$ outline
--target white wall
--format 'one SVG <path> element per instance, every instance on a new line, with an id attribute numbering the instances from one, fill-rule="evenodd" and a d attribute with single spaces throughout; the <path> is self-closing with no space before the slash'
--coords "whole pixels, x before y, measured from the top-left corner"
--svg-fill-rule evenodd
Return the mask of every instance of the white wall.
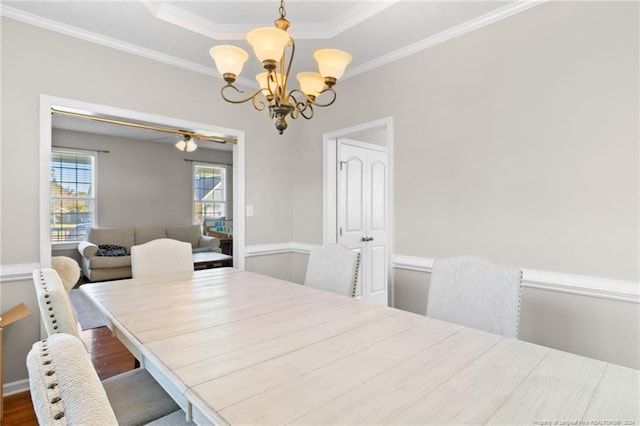
<path id="1" fill-rule="evenodd" d="M 306 138 L 293 145 L 302 161 L 294 168 L 293 237 L 297 243 L 320 243 L 322 239 L 322 134 L 389 116 L 394 119 L 395 219 L 395 255 L 432 258 L 466 254 L 487 256 L 494 261 L 527 269 L 637 282 L 640 273 L 639 224 L 639 37 L 638 2 L 549 2 L 336 85 L 338 96 L 334 109 L 321 110 L 307 128 Z M 545 291 L 525 291 L 522 338 L 640 368 L 639 305 Z M 429 275 L 396 268 L 396 307 L 424 313 Z M 595 317 L 603 319 L 600 327 L 593 326 Z"/>
<path id="2" fill-rule="evenodd" d="M 246 244 L 290 239 L 291 205 L 291 141 L 278 135 L 266 113 L 254 112 L 250 105 L 239 106 L 226 103 L 219 97 L 220 79 L 188 71 L 35 27 L 2 17 L 1 35 L 2 73 L 2 110 L 0 186 L 1 215 L 0 234 L 0 264 L 2 268 L 0 311 L 8 310 L 16 300 L 25 301 L 28 306 L 35 306 L 35 297 L 28 271 L 39 262 L 39 109 L 40 95 L 44 94 L 241 130 L 245 131 L 246 153 L 246 201 L 255 205 L 255 215 L 246 221 Z M 6 330 L 4 346 L 4 381 L 9 383 L 27 378 L 25 357 L 33 342 L 40 338 L 37 321 L 32 318 L 12 325 Z M 293 124 L 288 131 L 293 137 L 298 130 Z"/>

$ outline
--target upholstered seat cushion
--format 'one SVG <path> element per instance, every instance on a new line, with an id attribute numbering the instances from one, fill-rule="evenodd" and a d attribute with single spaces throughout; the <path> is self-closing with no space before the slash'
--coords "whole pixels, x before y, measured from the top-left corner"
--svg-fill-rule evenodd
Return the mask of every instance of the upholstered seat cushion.
<path id="1" fill-rule="evenodd" d="M 89 265 L 91 269 L 103 269 L 107 268 L 130 267 L 131 265 L 131 255 L 125 256 L 95 256 L 89 259 Z"/>
<path id="2" fill-rule="evenodd" d="M 145 369 L 140 368 L 106 379 L 102 382 L 112 408 L 118 420 L 121 425 L 144 424 L 167 415 L 179 409 L 179 407 Z"/>

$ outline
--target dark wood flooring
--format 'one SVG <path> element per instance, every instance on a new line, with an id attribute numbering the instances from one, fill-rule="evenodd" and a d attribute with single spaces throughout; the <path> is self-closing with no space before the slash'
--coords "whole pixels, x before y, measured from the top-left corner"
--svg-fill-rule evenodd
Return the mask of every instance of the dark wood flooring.
<path id="1" fill-rule="evenodd" d="M 134 365 L 134 358 L 122 344 L 112 336 L 110 331 L 106 326 L 81 332 L 80 335 L 89 353 L 95 368 L 101 380 L 132 369 Z M 29 392 L 18 393 L 4 398 L 4 414 L 1 424 L 5 426 L 12 426 L 16 425 L 25 426 L 38 425 Z"/>

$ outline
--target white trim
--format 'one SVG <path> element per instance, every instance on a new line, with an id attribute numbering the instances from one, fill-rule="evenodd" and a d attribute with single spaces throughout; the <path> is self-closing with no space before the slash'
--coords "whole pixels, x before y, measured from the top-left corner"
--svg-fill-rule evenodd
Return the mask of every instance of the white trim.
<path id="1" fill-rule="evenodd" d="M 640 304 L 640 283 L 638 282 L 546 271 L 523 269 L 523 287 L 533 288 L 551 291 Z M 308 254 L 313 244 L 291 242 L 285 243 L 269 244 L 246 246 L 247 257 L 280 254 L 295 253 Z M 430 258 L 396 255 L 393 262 L 393 269 L 416 271 L 426 273 L 431 273 L 434 259 Z"/>
<path id="2" fill-rule="evenodd" d="M 94 43 L 202 74 L 222 79 L 221 75 L 211 66 L 205 66 L 162 53 L 57 22 L 4 5 L 0 5 L 0 14 L 15 20 Z M 400 49 L 353 68 L 348 69 L 342 77 L 341 82 L 348 79 L 437 45 L 547 2 L 549 0 L 523 0 L 515 2 Z M 153 16 L 200 34 L 224 40 L 244 38 L 246 31 L 239 31 L 241 27 L 223 28 L 230 33 L 215 32 L 199 17 L 189 22 L 191 15 L 185 12 L 175 13 L 178 8 L 164 4 L 158 7 L 148 0 L 143 0 L 144 5 Z M 365 9 L 341 23 L 331 23 L 337 26 L 332 30 L 316 32 L 295 31 L 294 36 L 299 39 L 310 38 L 332 38 L 361 21 L 380 12 L 393 4 L 396 0 L 378 4 L 377 6 L 367 5 Z M 239 76 L 237 83 L 249 87 L 257 87 L 257 82 Z"/>
<path id="3" fill-rule="evenodd" d="M 40 98 L 40 207 L 40 264 L 44 267 L 49 267 L 51 259 L 51 246 L 49 240 L 49 174 L 51 146 L 51 107 L 76 109 L 119 118 L 128 118 L 147 123 L 157 123 L 178 128 L 189 128 L 204 132 L 229 136 L 236 138 L 237 143 L 233 145 L 233 182 L 234 258 L 234 266 L 238 269 L 244 270 L 245 220 L 245 137 L 243 131 L 204 123 L 200 123 L 169 117 L 146 113 L 76 100 L 51 96 L 42 94 Z"/>
<path id="4" fill-rule="evenodd" d="M 245 246 L 245 258 L 254 257 L 267 255 L 286 254 L 294 252 L 294 243 L 290 242 L 285 243 L 264 244 Z"/>
<path id="5" fill-rule="evenodd" d="M 414 54 L 421 51 L 435 46 L 468 33 L 504 19 L 539 5 L 547 2 L 549 0 L 525 0 L 515 2 L 468 21 L 424 39 L 382 56 L 353 68 L 348 69 L 340 80 L 343 81 Z"/>
<path id="6" fill-rule="evenodd" d="M 38 27 L 117 50 L 194 72 L 222 79 L 222 77 L 213 66 L 205 66 L 166 54 L 115 39 L 45 18 L 7 6 L 3 4 L 0 8 L 0 12 L 2 16 Z M 250 87 L 257 87 L 257 83 L 250 79 L 239 77 L 237 79 L 238 84 L 244 85 Z"/>
<path id="7" fill-rule="evenodd" d="M 29 379 L 23 379 L 4 384 L 3 389 L 4 396 L 7 396 L 20 393 L 25 392 L 30 390 L 29 383 Z"/>
<path id="8" fill-rule="evenodd" d="M 257 26 L 252 24 L 227 24 L 217 23 L 186 11 L 176 6 L 165 3 L 159 5 L 150 0 L 141 0 L 143 4 L 154 17 L 182 28 L 218 41 L 227 40 L 244 40 L 248 32 Z M 382 2 L 370 3 L 347 9 L 344 13 L 336 17 L 326 24 L 320 23 L 302 23 L 296 24 L 296 29 L 291 32 L 295 39 L 330 39 L 372 17 L 398 2 L 400 0 L 389 0 Z"/>
<path id="9" fill-rule="evenodd" d="M 55 242 L 51 243 L 51 249 L 52 251 L 73 250 L 77 249 L 79 242 L 80 241 L 71 241 L 69 242 Z"/>
<path id="10" fill-rule="evenodd" d="M 24 264 L 18 264 L 4 265 L 0 266 L 0 282 L 4 283 L 5 282 L 26 281 L 30 281 L 32 278 L 32 274 L 34 270 L 40 268 L 40 264 L 36 263 L 26 263 Z"/>
<path id="11" fill-rule="evenodd" d="M 586 276 L 555 272 L 529 269 L 523 269 L 523 286 L 527 287 L 559 292 L 634 303 L 640 304 L 640 282 L 628 281 L 607 278 Z M 430 273 L 432 269 L 434 259 L 428 258 L 398 255 L 394 256 L 394 269 L 407 270 Z"/>
<path id="12" fill-rule="evenodd" d="M 319 245 L 312 244 L 291 242 L 287 242 L 285 243 L 264 244 L 245 246 L 245 252 L 247 258 L 267 255 L 284 254 L 294 253 L 299 254 L 309 254 L 312 248 Z"/>

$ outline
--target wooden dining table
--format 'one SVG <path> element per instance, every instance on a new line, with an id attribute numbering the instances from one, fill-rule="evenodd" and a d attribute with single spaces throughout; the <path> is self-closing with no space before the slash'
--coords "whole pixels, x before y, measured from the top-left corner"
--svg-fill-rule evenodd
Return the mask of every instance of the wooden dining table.
<path id="1" fill-rule="evenodd" d="M 81 292 L 98 308 L 113 331 L 185 411 L 186 416 L 198 424 L 329 424 L 333 425 L 374 424 L 487 424 L 572 425 L 633 425 L 639 423 L 639 371 L 515 339 L 507 338 L 397 309 L 376 305 L 250 272 L 229 268 L 216 268 L 185 275 L 158 276 L 82 285 Z"/>

